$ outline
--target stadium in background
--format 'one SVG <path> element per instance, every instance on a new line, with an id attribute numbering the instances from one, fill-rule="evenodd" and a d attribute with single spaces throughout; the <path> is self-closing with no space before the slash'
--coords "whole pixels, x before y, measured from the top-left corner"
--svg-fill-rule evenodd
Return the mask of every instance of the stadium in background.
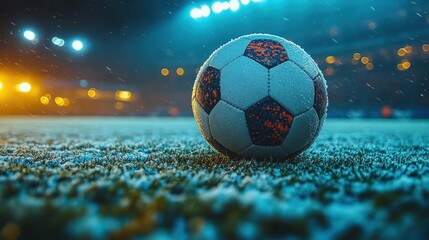
<path id="1" fill-rule="evenodd" d="M 28 1 L 27 5 L 21 3 L 7 2 L 1 11 L 7 13 L 13 9 L 15 13 L 13 17 L 1 13 L 0 76 L 0 115 L 136 115 L 191 116 L 190 94 L 197 70 L 210 53 L 222 43 L 241 35 L 258 32 L 272 33 L 289 39 L 301 45 L 315 58 L 328 80 L 330 101 L 329 116 L 358 118 L 373 117 L 416 118 L 429 117 L 428 67 L 429 47 L 427 1 L 395 2 L 388 4 L 366 0 L 349 2 L 334 0 L 320 2 L 269 0 L 242 0 L 220 1 L 202 1 L 138 2 L 107 2 L 103 7 L 105 11 L 95 11 L 81 3 L 61 3 L 56 7 L 40 2 Z M 84 9 L 78 16 L 68 14 L 68 9 Z M 53 14 L 47 15 L 39 9 L 45 9 Z"/>

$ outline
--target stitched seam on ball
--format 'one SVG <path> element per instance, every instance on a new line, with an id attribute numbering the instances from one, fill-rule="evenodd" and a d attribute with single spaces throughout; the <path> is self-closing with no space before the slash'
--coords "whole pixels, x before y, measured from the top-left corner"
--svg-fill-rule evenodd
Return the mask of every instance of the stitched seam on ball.
<path id="1" fill-rule="evenodd" d="M 235 58 L 234 58 L 226 63 L 224 66 L 219 69 L 221 71 L 227 66 L 231 63 L 237 59 L 241 57 L 247 57 L 245 56 L 244 55 L 244 51 L 243 54 Z M 210 66 L 215 67 L 213 66 L 209 64 Z"/>
<path id="2" fill-rule="evenodd" d="M 234 108 L 240 110 L 240 111 L 244 112 L 246 111 L 237 106 L 224 99 L 221 99 L 221 101 L 223 101 Z"/>
<path id="3" fill-rule="evenodd" d="M 308 72 L 302 67 L 293 60 L 289 59 L 289 61 L 290 61 L 303 71 L 311 80 L 314 80 L 309 73 L 310 72 Z"/>

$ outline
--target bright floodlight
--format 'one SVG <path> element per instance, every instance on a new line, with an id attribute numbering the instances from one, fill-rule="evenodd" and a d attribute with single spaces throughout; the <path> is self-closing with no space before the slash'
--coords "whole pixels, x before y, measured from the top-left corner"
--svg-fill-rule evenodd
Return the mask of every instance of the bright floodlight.
<path id="1" fill-rule="evenodd" d="M 222 3 L 222 9 L 224 10 L 228 10 L 230 7 L 230 3 L 226 1 Z"/>
<path id="2" fill-rule="evenodd" d="M 241 0 L 241 3 L 244 5 L 246 5 L 250 3 L 250 0 Z"/>
<path id="3" fill-rule="evenodd" d="M 210 11 L 211 11 L 209 7 L 207 5 L 203 5 L 205 6 L 201 7 L 201 15 L 204 17 L 208 17 L 210 15 Z"/>
<path id="4" fill-rule="evenodd" d="M 36 36 L 35 33 L 29 30 L 26 30 L 23 35 L 24 35 L 24 37 L 28 40 L 32 41 L 35 40 Z"/>
<path id="5" fill-rule="evenodd" d="M 218 1 L 219 2 L 215 2 L 212 6 L 212 11 L 215 13 L 220 13 L 223 9 L 222 3 Z"/>
<path id="6" fill-rule="evenodd" d="M 200 18 L 202 15 L 201 10 L 198 8 L 193 8 L 190 13 L 191 17 L 195 19 L 198 18 Z"/>
<path id="7" fill-rule="evenodd" d="M 73 40 L 72 46 L 74 50 L 78 51 L 82 50 L 83 46 L 83 43 L 81 41 L 77 40 L 75 40 L 74 42 Z"/>
<path id="8" fill-rule="evenodd" d="M 230 6 L 231 11 L 235 11 L 239 9 L 239 4 L 238 0 L 231 0 L 229 4 Z"/>

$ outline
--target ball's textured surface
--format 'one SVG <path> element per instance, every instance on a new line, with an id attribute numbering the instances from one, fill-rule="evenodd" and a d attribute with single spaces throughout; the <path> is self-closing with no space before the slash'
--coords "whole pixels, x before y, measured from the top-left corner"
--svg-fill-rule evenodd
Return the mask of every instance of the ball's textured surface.
<path id="1" fill-rule="evenodd" d="M 192 95 L 192 108 L 198 126 L 204 138 L 218 151 L 230 157 L 247 157 L 285 159 L 296 155 L 308 148 L 317 136 L 324 122 L 328 102 L 326 81 L 314 60 L 299 46 L 287 40 L 277 36 L 265 34 L 251 34 L 232 40 L 215 51 L 201 67 L 195 82 Z"/>

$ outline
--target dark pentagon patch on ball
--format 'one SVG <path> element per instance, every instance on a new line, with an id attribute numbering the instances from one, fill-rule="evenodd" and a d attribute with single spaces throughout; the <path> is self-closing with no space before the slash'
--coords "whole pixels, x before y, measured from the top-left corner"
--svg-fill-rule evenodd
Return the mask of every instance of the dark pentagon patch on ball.
<path id="1" fill-rule="evenodd" d="M 275 41 L 271 40 L 262 39 L 260 40 L 254 40 L 250 42 L 245 51 L 244 55 L 254 60 L 269 69 L 270 69 L 282 63 L 287 61 L 289 59 L 287 53 L 285 49 L 280 42 Z"/>
<path id="2" fill-rule="evenodd" d="M 220 84 L 220 70 L 217 69 L 211 66 L 210 66 L 205 69 L 203 73 L 198 80 L 197 86 L 196 97 L 202 108 L 209 114 L 215 106 L 221 99 Z"/>
<path id="3" fill-rule="evenodd" d="M 321 119 L 324 115 L 326 111 L 327 101 L 327 95 L 326 90 L 323 84 L 322 80 L 320 76 L 319 76 L 314 80 L 315 96 L 314 109 L 315 109 L 318 115 L 319 119 Z"/>
<path id="4" fill-rule="evenodd" d="M 292 124 L 293 118 L 292 114 L 288 112 L 285 108 L 271 98 L 269 97 L 264 99 L 253 105 L 245 111 L 248 129 L 251 137 L 252 142 L 257 145 L 268 146 L 274 146 L 279 145 L 283 142 L 287 135 L 290 129 Z"/>
<path id="5" fill-rule="evenodd" d="M 221 144 L 215 139 L 214 138 L 210 138 L 206 140 L 211 144 L 211 146 L 214 148 L 219 152 L 233 159 L 238 158 L 238 155 L 232 151 L 228 149 Z"/>

